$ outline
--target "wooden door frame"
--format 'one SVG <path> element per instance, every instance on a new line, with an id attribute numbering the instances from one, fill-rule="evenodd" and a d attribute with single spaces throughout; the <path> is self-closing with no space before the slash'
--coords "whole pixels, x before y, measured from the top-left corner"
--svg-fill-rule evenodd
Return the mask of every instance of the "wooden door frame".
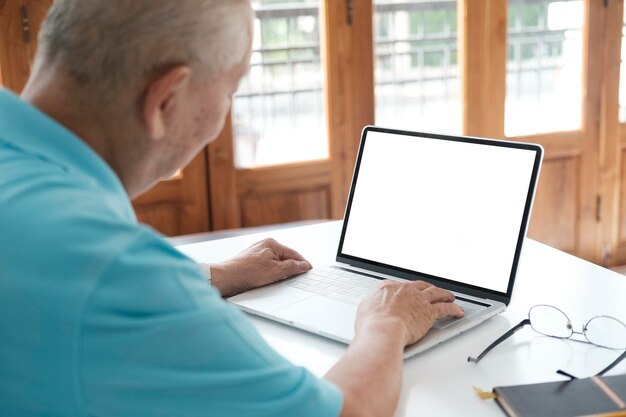
<path id="1" fill-rule="evenodd" d="M 605 44 L 607 20 L 621 5 L 621 1 L 610 1 L 610 9 L 605 9 L 602 1 L 584 0 L 582 101 L 581 105 L 582 125 L 580 130 L 513 137 L 507 139 L 531 142 L 543 142 L 546 160 L 579 157 L 580 161 L 577 202 L 577 224 L 576 247 L 577 255 L 596 262 L 602 259 L 602 249 L 599 243 L 602 234 L 611 235 L 615 217 L 615 201 L 616 189 L 608 183 L 615 174 L 615 167 L 619 162 L 609 152 L 617 148 L 605 139 L 601 142 L 601 115 L 603 111 L 614 111 L 603 98 L 602 91 L 607 86 L 605 78 L 609 50 L 615 51 L 615 42 L 605 48 L 596 47 Z M 497 0 L 486 0 L 476 3 L 469 0 L 459 0 L 459 64 L 462 69 L 463 125 L 465 134 L 501 138 L 505 138 L 504 131 L 506 90 L 507 4 Z M 606 211 L 606 218 L 614 219 L 603 223 L 601 228 L 599 209 Z M 601 192 L 606 195 L 610 203 L 600 208 Z M 601 191 L 600 172 L 602 172 L 602 182 L 607 189 Z M 571 146 L 562 146 L 563 141 L 568 141 Z"/>
<path id="2" fill-rule="evenodd" d="M 329 158 L 325 160 L 311 161 L 247 169 L 236 169 L 234 162 L 232 115 L 228 117 L 225 128 L 218 138 L 208 149 L 208 170 L 212 230 L 239 228 L 245 225 L 241 207 L 247 197 L 256 196 L 269 196 L 281 193 L 288 195 L 304 188 L 329 188 L 330 194 L 329 218 L 342 219 L 362 128 L 374 122 L 374 52 L 368 39 L 373 39 L 372 0 L 352 0 L 350 9 L 347 2 L 334 0 L 320 0 L 320 42 L 322 61 L 322 69 L 325 73 L 325 95 Z"/>
<path id="3" fill-rule="evenodd" d="M 600 239 L 602 229 L 601 225 L 600 164 L 602 93 L 605 76 L 604 59 L 604 48 L 597 45 L 604 45 L 606 38 L 606 30 L 607 10 L 602 2 L 593 0 L 585 0 L 584 46 L 583 57 L 583 132 L 585 136 L 581 152 L 589 158 L 582 158 L 581 172 L 589 174 L 583 179 L 585 186 L 581 187 L 582 208 L 579 214 L 581 225 L 579 234 L 581 257 L 597 263 L 602 262 Z"/>
<path id="4" fill-rule="evenodd" d="M 470 0 L 458 0 L 457 6 L 458 60 L 460 71 L 460 77 L 462 108 L 462 128 L 465 135 L 504 139 L 504 113 L 506 94 L 506 64 L 508 7 L 502 7 L 502 0 L 484 0 L 477 2 Z"/>
<path id="5" fill-rule="evenodd" d="M 600 120 L 600 144 L 599 155 L 600 177 L 600 193 L 602 204 L 599 213 L 602 220 L 599 240 L 598 257 L 602 265 L 609 266 L 621 265 L 626 263 L 626 236 L 621 236 L 621 227 L 624 217 L 623 213 L 626 208 L 622 203 L 624 197 L 623 182 L 624 169 L 622 165 L 624 161 L 623 154 L 626 150 L 626 140 L 623 136 L 626 132 L 619 120 L 619 92 L 621 60 L 622 33 L 624 10 L 623 1 L 612 0 L 607 3 L 605 25 L 605 35 L 602 61 L 604 68 L 604 77 L 602 86 Z"/>
<path id="6" fill-rule="evenodd" d="M 349 1 L 325 0 L 322 14 L 325 25 L 322 40 L 327 78 L 327 109 L 328 133 L 330 144 L 330 156 L 332 167 L 332 217 L 339 220 L 343 217 L 363 127 L 375 123 L 374 78 L 373 0 L 359 0 Z"/>

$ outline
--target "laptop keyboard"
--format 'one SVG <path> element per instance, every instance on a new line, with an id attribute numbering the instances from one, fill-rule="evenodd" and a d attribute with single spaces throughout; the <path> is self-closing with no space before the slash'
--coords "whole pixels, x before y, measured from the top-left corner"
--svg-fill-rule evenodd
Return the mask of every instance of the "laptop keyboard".
<path id="1" fill-rule="evenodd" d="M 326 267 L 328 268 L 315 268 L 290 280 L 286 281 L 282 284 L 288 286 L 319 295 L 327 296 L 327 297 L 352 304 L 357 305 L 368 295 L 375 291 L 383 280 L 370 277 L 341 269 Z M 465 313 L 462 318 L 457 318 L 449 317 L 437 321 L 433 327 L 440 329 L 444 328 L 460 320 L 467 318 L 477 312 L 486 308 L 486 306 L 459 299 L 454 302 L 462 307 Z"/>
<path id="2" fill-rule="evenodd" d="M 382 281 L 382 279 L 373 278 L 343 270 L 334 268 L 315 268 L 291 280 L 285 282 L 284 285 L 290 286 L 296 288 L 313 293 L 353 304 L 359 304 L 361 300 L 374 291 Z"/>

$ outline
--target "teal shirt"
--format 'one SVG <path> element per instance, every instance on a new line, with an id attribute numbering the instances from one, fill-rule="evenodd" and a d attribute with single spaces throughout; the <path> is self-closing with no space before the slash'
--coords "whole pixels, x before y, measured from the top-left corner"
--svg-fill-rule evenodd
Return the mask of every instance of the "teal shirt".
<path id="1" fill-rule="evenodd" d="M 266 344 L 241 312 L 224 302 L 206 283 L 199 266 L 169 245 L 158 233 L 138 223 L 122 184 L 106 163 L 81 140 L 53 120 L 7 91 L 0 90 L 0 416 L 287 416 L 292 417 L 339 416 L 343 396 L 335 386 L 286 361 Z"/>

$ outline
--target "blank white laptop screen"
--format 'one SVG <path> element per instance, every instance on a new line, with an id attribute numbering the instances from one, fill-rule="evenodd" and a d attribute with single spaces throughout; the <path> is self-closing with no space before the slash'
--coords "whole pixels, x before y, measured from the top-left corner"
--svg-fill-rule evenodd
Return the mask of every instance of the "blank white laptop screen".
<path id="1" fill-rule="evenodd" d="M 368 131 L 362 155 L 341 252 L 348 255 L 491 290 L 506 294 L 537 152 L 530 150 Z"/>

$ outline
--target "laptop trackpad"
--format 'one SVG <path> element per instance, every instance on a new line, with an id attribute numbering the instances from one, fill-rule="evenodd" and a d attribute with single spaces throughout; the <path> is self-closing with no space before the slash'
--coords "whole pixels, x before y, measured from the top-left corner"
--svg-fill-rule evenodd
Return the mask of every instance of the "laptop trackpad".
<path id="1" fill-rule="evenodd" d="M 278 284 L 260 288 L 237 295 L 229 298 L 228 301 L 246 308 L 257 311 L 266 312 L 272 312 L 282 307 L 287 306 L 302 300 L 313 297 L 312 293 L 287 286 Z"/>
<path id="2" fill-rule="evenodd" d="M 287 320 L 311 329 L 325 334 L 334 338 L 338 338 L 347 343 L 353 339 L 357 306 L 321 296 L 315 296 L 296 303 L 273 311 L 273 315 Z"/>

